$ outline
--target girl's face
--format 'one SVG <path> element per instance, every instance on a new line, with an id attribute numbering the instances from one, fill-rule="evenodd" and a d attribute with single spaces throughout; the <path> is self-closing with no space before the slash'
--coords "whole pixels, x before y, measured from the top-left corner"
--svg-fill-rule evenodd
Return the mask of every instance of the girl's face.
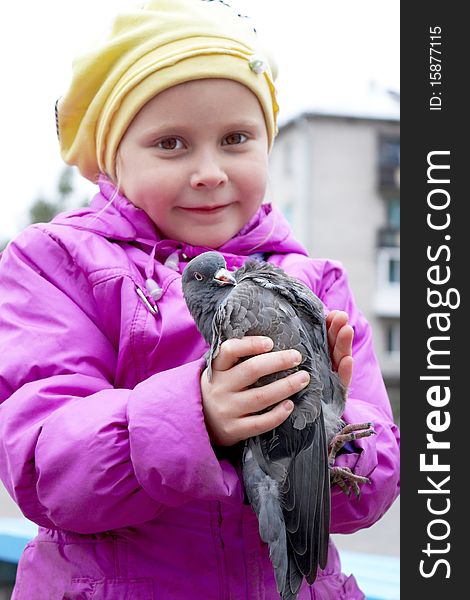
<path id="1" fill-rule="evenodd" d="M 120 144 L 117 161 L 117 173 L 121 192 L 135 205 L 147 213 L 165 237 L 195 245 L 217 248 L 236 234 L 256 212 L 264 197 L 267 177 L 268 145 L 266 128 L 263 113 L 257 98 L 247 87 L 234 81 L 221 79 L 206 79 L 186 82 L 159 93 L 143 107 L 131 123 Z"/>

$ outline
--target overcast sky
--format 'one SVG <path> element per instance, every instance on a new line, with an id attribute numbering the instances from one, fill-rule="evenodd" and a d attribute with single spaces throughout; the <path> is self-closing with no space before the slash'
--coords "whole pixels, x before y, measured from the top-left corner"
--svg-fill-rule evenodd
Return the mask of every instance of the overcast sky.
<path id="1" fill-rule="evenodd" d="M 0 201 L 0 239 L 11 237 L 27 224 L 27 209 L 38 195 L 52 195 L 62 166 L 55 132 L 54 103 L 64 91 L 70 76 L 71 61 L 75 55 L 105 34 L 115 11 L 140 4 L 134 0 L 24 0 L 20 2 L 4 2 L 0 11 L 0 59 L 2 90 L 0 97 L 1 130 L 0 159 L 2 182 Z M 399 0 L 232 0 L 232 4 L 251 17 L 260 36 L 275 54 L 279 68 L 278 85 L 281 115 L 284 120 L 302 110 L 351 104 L 373 81 L 379 87 L 399 91 Z M 91 196 L 95 188 L 90 184 L 84 183 L 80 188 L 82 194 Z"/>

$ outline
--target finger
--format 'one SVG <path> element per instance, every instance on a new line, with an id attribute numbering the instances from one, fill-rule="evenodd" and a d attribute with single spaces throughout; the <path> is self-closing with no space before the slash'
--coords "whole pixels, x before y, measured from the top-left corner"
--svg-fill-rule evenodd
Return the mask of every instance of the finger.
<path id="1" fill-rule="evenodd" d="M 273 347 L 273 341 L 269 337 L 259 336 L 246 336 L 240 339 L 229 339 L 222 343 L 220 347 L 219 353 L 212 363 L 212 370 L 225 371 L 237 364 L 240 358 L 269 352 Z"/>
<path id="2" fill-rule="evenodd" d="M 245 416 L 264 410 L 294 395 L 307 386 L 310 380 L 309 374 L 302 369 L 295 373 L 263 386 L 249 389 L 241 393 L 239 397 L 239 403 L 241 414 Z"/>
<path id="3" fill-rule="evenodd" d="M 354 360 L 353 360 L 352 356 L 345 356 L 339 363 L 337 372 L 342 384 L 347 388 L 350 384 L 352 379 L 353 369 Z"/>
<path id="4" fill-rule="evenodd" d="M 327 328 L 329 328 L 334 317 L 339 311 L 337 310 L 333 310 L 329 312 L 326 318 L 326 322 Z"/>
<path id="5" fill-rule="evenodd" d="M 340 330 L 337 336 L 335 346 L 333 352 L 333 365 L 337 368 L 341 360 L 346 356 L 352 356 L 352 345 L 354 334 L 353 328 L 349 325 L 344 325 Z"/>
<path id="6" fill-rule="evenodd" d="M 282 424 L 289 416 L 292 412 L 294 406 L 292 400 L 287 400 L 275 406 L 269 411 L 260 415 L 254 415 L 248 416 L 240 420 L 240 439 L 244 439 L 265 433 L 272 430 Z"/>
<path id="7" fill-rule="evenodd" d="M 333 311 L 328 315 L 327 320 L 327 333 L 330 352 L 335 348 L 336 340 L 339 330 L 348 323 L 348 315 L 345 311 L 341 311 Z M 328 320 L 331 314 L 333 314 L 329 321 Z"/>
<path id="8" fill-rule="evenodd" d="M 230 373 L 231 387 L 235 390 L 242 390 L 256 383 L 261 377 L 293 368 L 299 365 L 302 359 L 301 355 L 297 350 L 290 350 L 278 351 L 262 354 L 248 359 L 233 367 Z"/>
<path id="9" fill-rule="evenodd" d="M 330 352 L 331 354 L 332 352 L 334 347 L 334 343 L 336 339 L 336 335 L 331 328 L 333 321 L 335 317 L 338 313 L 340 311 L 336 310 L 333 310 L 327 315 L 326 320 L 327 336 Z"/>
<path id="10" fill-rule="evenodd" d="M 338 323 L 344 324 L 348 319 L 349 317 L 347 312 L 346 311 L 338 310 L 334 310 L 330 311 L 326 318 L 327 329 L 328 328 L 330 328 L 333 323 L 333 321 L 338 321 Z"/>

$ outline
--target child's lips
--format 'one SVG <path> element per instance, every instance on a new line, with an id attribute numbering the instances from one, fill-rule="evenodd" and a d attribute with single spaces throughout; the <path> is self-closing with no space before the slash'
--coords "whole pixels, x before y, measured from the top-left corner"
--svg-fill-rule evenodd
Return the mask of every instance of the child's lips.
<path id="1" fill-rule="evenodd" d="M 179 207 L 183 210 L 191 213 L 207 215 L 216 214 L 222 211 L 230 205 L 228 204 L 220 204 L 218 205 L 211 205 L 192 207 Z"/>

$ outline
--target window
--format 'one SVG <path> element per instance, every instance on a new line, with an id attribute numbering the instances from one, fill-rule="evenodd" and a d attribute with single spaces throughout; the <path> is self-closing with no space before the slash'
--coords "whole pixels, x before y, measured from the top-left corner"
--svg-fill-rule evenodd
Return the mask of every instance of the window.
<path id="1" fill-rule="evenodd" d="M 387 200 L 387 216 L 388 226 L 396 229 L 400 229 L 400 202 L 399 198 L 391 198 Z"/>
<path id="2" fill-rule="evenodd" d="M 379 155 L 378 159 L 379 165 L 379 184 L 381 189 L 394 190 L 399 189 L 400 157 L 400 142 L 399 137 L 384 137 L 379 138 Z"/>
<path id="3" fill-rule="evenodd" d="M 380 165 L 385 166 L 394 167 L 398 167 L 400 164 L 400 141 L 398 137 L 383 137 L 380 141 Z"/>
<path id="4" fill-rule="evenodd" d="M 377 267 L 378 283 L 379 287 L 399 286 L 400 282 L 400 247 L 381 247 L 377 254 Z"/>
<path id="5" fill-rule="evenodd" d="M 392 284 L 400 283 L 400 258 L 389 257 L 388 262 L 388 282 Z"/>
<path id="6" fill-rule="evenodd" d="M 386 350 L 387 354 L 394 355 L 398 355 L 400 352 L 400 326 L 398 322 L 396 322 L 386 324 Z"/>

